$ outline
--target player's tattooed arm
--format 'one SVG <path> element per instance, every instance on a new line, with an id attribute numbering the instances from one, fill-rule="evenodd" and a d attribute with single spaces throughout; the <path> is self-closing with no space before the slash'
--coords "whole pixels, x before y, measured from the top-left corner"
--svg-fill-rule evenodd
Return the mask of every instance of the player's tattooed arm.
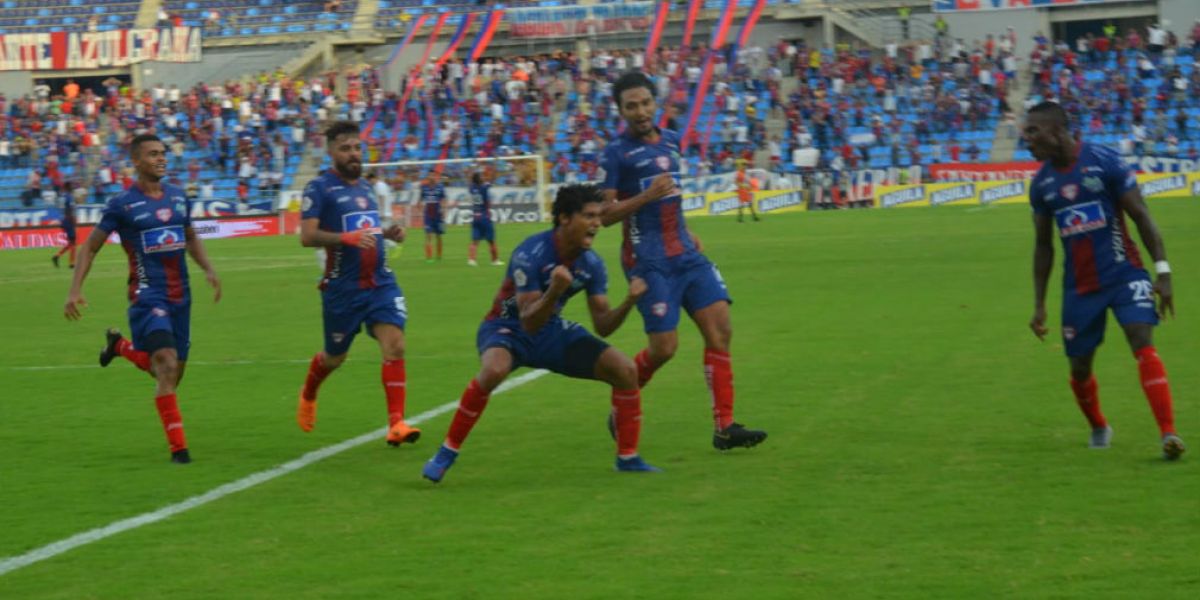
<path id="1" fill-rule="evenodd" d="M 1033 271 L 1035 302 L 1034 313 L 1029 325 L 1033 333 L 1040 339 L 1044 339 L 1049 330 L 1045 324 L 1047 317 L 1045 306 L 1048 282 L 1053 266 L 1054 254 L 1052 216 L 1035 212 L 1033 217 L 1035 233 L 1035 245 L 1033 263 Z"/>
<path id="2" fill-rule="evenodd" d="M 186 248 L 187 252 L 197 264 L 201 267 L 205 274 L 206 280 L 210 286 L 214 291 L 214 302 L 219 302 L 222 294 L 221 282 L 207 255 L 204 245 L 195 233 L 193 228 L 189 225 L 185 229 Z"/>
<path id="3" fill-rule="evenodd" d="M 619 329 L 630 312 L 647 290 L 647 283 L 641 277 L 633 277 L 630 281 L 629 291 L 622 303 L 615 308 L 611 308 L 606 295 L 594 295 L 588 297 L 588 305 L 595 331 L 600 337 L 607 337 Z"/>
<path id="4" fill-rule="evenodd" d="M 1122 195 L 1119 200 L 1120 207 L 1134 222 L 1146 248 L 1155 263 L 1167 261 L 1165 246 L 1162 236 L 1141 195 L 1139 188 L 1135 186 Z M 1158 311 L 1161 317 L 1174 316 L 1173 291 L 1170 271 L 1157 273 L 1154 288 L 1155 293 L 1159 296 Z"/>

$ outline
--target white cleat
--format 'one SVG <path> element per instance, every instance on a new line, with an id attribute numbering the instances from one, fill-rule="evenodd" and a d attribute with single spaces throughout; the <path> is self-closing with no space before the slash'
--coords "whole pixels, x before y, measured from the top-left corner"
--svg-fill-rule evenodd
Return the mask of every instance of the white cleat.
<path id="1" fill-rule="evenodd" d="M 1105 449 L 1110 447 L 1113 431 L 1112 426 L 1107 426 L 1100 428 L 1093 428 L 1091 434 L 1089 444 L 1089 448 L 1096 449 Z"/>
<path id="2" fill-rule="evenodd" d="M 468 259 L 467 264 L 470 266 L 474 267 L 478 266 L 478 264 L 476 260 L 472 259 Z"/>
<path id="3" fill-rule="evenodd" d="M 501 260 L 497 259 L 498 260 L 494 260 L 490 263 L 494 266 L 501 266 L 505 265 L 505 262 Z"/>

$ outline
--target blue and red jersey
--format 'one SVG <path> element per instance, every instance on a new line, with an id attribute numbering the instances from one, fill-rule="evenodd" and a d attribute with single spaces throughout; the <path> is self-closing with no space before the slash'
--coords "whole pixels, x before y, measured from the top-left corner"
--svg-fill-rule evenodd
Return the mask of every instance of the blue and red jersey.
<path id="1" fill-rule="evenodd" d="M 1129 233 L 1124 214 L 1119 203 L 1120 197 L 1137 186 L 1136 176 L 1114 150 L 1085 143 L 1079 146 L 1077 158 L 1071 166 L 1061 171 L 1046 162 L 1033 178 L 1030 189 L 1030 202 L 1035 212 L 1052 218 L 1064 250 L 1064 288 L 1079 294 L 1091 293 L 1112 285 L 1146 277 L 1139 252 Z"/>
<path id="2" fill-rule="evenodd" d="M 602 259 L 592 250 L 586 250 L 570 262 L 562 261 L 556 231 L 552 229 L 531 236 L 522 242 L 514 251 L 501 286 L 495 297 L 491 310 L 483 320 L 504 319 L 520 320 L 520 310 L 515 297 L 520 293 L 538 291 L 544 293 L 549 289 L 552 271 L 559 263 L 570 269 L 574 278 L 570 287 L 559 299 L 553 316 L 547 324 L 558 320 L 562 309 L 570 298 L 581 291 L 586 291 L 589 296 L 605 295 L 607 291 L 607 275 Z"/>
<path id="3" fill-rule="evenodd" d="M 341 178 L 331 169 L 311 181 L 304 190 L 302 204 L 302 219 L 319 218 L 319 229 L 335 233 L 354 232 L 364 230 L 376 236 L 376 246 L 369 249 L 340 245 L 328 248 L 324 275 L 319 288 L 336 290 L 369 289 L 394 282 L 394 275 L 386 266 L 384 244 L 377 201 L 371 185 L 361 178 L 351 185 Z"/>
<path id="4" fill-rule="evenodd" d="M 660 130 L 659 140 L 652 144 L 624 133 L 605 148 L 601 163 L 605 176 L 602 189 L 616 189 L 618 201 L 632 198 L 648 188 L 656 177 L 663 173 L 671 174 L 680 188 L 680 146 L 678 134 L 670 130 Z M 681 194 L 676 194 L 648 203 L 624 221 L 623 228 L 622 263 L 628 269 L 640 262 L 657 262 L 698 252 L 688 233 L 684 219 Z"/>
<path id="5" fill-rule="evenodd" d="M 473 221 L 477 223 L 485 223 L 491 221 L 490 208 L 490 184 L 471 185 L 470 191 L 472 206 L 472 213 Z"/>
<path id="6" fill-rule="evenodd" d="M 147 195 L 136 185 L 110 199 L 106 204 L 97 228 L 108 234 L 117 231 L 129 262 L 128 297 L 132 304 L 142 300 L 165 301 L 177 304 L 190 302 L 190 293 L 186 260 L 186 229 L 190 228 L 190 204 L 181 188 L 163 184 L 161 194 L 156 196 Z"/>
<path id="7" fill-rule="evenodd" d="M 423 210 L 424 220 L 426 223 L 435 222 L 441 222 L 442 218 L 442 205 L 445 198 L 445 189 L 443 184 L 439 183 L 437 184 L 421 184 L 420 189 L 421 201 L 423 205 Z"/>

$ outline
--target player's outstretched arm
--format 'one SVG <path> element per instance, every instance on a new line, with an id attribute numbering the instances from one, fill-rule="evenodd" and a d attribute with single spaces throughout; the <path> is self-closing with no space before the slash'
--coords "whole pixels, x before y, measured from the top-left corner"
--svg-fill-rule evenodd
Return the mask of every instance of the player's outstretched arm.
<path id="1" fill-rule="evenodd" d="M 208 257 L 204 246 L 200 239 L 195 233 L 193 228 L 190 225 L 185 228 L 186 250 L 189 255 L 204 271 L 207 282 L 214 291 L 214 302 L 219 302 L 222 294 L 221 282 L 214 269 Z"/>
<path id="2" fill-rule="evenodd" d="M 600 337 L 607 337 L 619 329 L 630 312 L 647 290 L 647 285 L 644 280 L 639 277 L 633 277 L 630 282 L 628 296 L 615 308 L 611 308 L 606 295 L 602 294 L 588 296 L 588 305 L 595 331 Z"/>
<path id="3" fill-rule="evenodd" d="M 1035 232 L 1035 245 L 1033 263 L 1033 271 L 1035 302 L 1034 314 L 1029 325 L 1034 334 L 1040 339 L 1044 339 L 1049 330 L 1045 324 L 1047 318 L 1045 304 L 1048 284 L 1053 265 L 1054 255 L 1052 218 L 1048 215 L 1035 212 L 1033 217 Z"/>
<path id="4" fill-rule="evenodd" d="M 624 220 L 648 203 L 676 193 L 675 179 L 670 174 L 662 173 L 656 177 L 648 188 L 636 196 L 623 200 L 617 200 L 617 191 L 613 189 L 606 189 L 602 192 L 604 199 L 601 217 L 602 223 L 606 227 Z"/>
<path id="5" fill-rule="evenodd" d="M 1170 271 L 1163 239 L 1137 187 L 1133 187 L 1119 198 L 1120 208 L 1134 221 L 1144 245 L 1155 263 L 1156 279 L 1153 290 L 1159 295 L 1158 309 L 1159 317 L 1174 316 L 1173 295 Z"/>
<path id="6" fill-rule="evenodd" d="M 303 247 L 334 247 L 342 245 L 367 249 L 373 248 L 376 244 L 374 234 L 379 231 L 361 230 L 352 232 L 338 233 L 326 231 L 319 228 L 319 219 L 315 218 L 301 220 L 300 229 L 300 242 Z"/>
<path id="7" fill-rule="evenodd" d="M 574 278 L 566 267 L 558 264 L 554 269 L 551 275 L 551 282 L 545 293 L 538 291 L 521 292 L 517 294 L 516 298 L 520 313 L 520 320 L 522 327 L 527 333 L 532 334 L 541 329 L 554 313 L 559 299 L 568 288 Z"/>
<path id="8" fill-rule="evenodd" d="M 82 292 L 83 283 L 88 275 L 96 254 L 101 250 L 109 233 L 99 227 L 95 226 L 81 247 L 68 296 L 64 308 L 64 316 L 69 320 L 79 320 L 82 316 L 80 309 L 87 306 L 87 301 Z"/>

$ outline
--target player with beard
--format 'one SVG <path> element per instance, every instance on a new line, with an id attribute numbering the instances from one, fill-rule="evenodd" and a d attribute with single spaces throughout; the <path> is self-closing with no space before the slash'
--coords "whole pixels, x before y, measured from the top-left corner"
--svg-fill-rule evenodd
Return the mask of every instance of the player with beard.
<path id="1" fill-rule="evenodd" d="M 1071 371 L 1070 384 L 1080 408 L 1092 428 L 1088 444 L 1093 448 L 1109 448 L 1113 432 L 1100 408 L 1097 383 L 1092 368 L 1095 351 L 1103 340 L 1108 310 L 1112 310 L 1137 361 L 1142 386 L 1160 430 L 1161 451 L 1167 460 L 1177 460 L 1186 449 L 1174 426 L 1172 399 L 1165 369 L 1153 343 L 1152 332 L 1159 319 L 1174 314 L 1172 283 L 1163 240 L 1141 196 L 1135 175 L 1112 149 L 1076 141 L 1069 130 L 1066 111 L 1057 103 L 1043 102 L 1029 110 L 1023 133 L 1033 156 L 1044 163 L 1032 180 L 1029 191 L 1035 232 L 1034 271 L 1035 310 L 1029 326 L 1039 340 L 1046 337 L 1046 292 L 1054 255 L 1053 236 L 1058 233 L 1064 252 L 1062 336 Z M 1126 226 L 1126 216 L 1134 222 L 1155 266 L 1156 278 L 1153 284 Z"/>
<path id="2" fill-rule="evenodd" d="M 183 189 L 162 183 L 166 173 L 166 148 L 158 137 L 143 133 L 131 139 L 130 154 L 138 176 L 136 186 L 106 202 L 100 221 L 83 244 L 64 311 L 67 320 L 81 319 L 81 308 L 88 305 L 81 290 L 95 258 L 111 233 L 117 231 L 128 259 L 128 316 L 132 339 L 126 339 L 115 329 L 108 329 L 106 345 L 99 357 L 100 367 L 106 367 L 119 354 L 156 379 L 155 403 L 169 444 L 172 462 L 182 464 L 191 462 L 177 400 L 177 388 L 184 374 L 190 346 L 190 290 L 185 251 L 204 271 L 208 282 L 215 289 L 214 302 L 221 299 L 221 284 L 191 223 L 190 206 Z"/>
<path id="3" fill-rule="evenodd" d="M 639 388 L 646 386 L 654 372 L 673 357 L 678 347 L 677 328 L 681 309 L 685 309 L 704 337 L 704 373 L 711 393 L 714 424 L 713 446 L 720 450 L 756 446 L 768 437 L 765 431 L 747 429 L 733 420 L 734 395 L 730 348 L 732 334 L 729 293 L 717 268 L 703 255 L 696 239 L 687 231 L 682 208 L 682 194 L 679 187 L 680 139 L 674 131 L 658 129 L 653 122 L 657 109 L 652 81 L 640 71 L 623 74 L 613 86 L 613 94 L 627 130 L 605 148 L 601 166 L 605 170 L 603 224 L 623 223 L 622 264 L 627 276 L 644 278 L 649 289 L 638 303 L 649 345 L 636 356 Z"/>
<path id="4" fill-rule="evenodd" d="M 301 429 L 307 433 L 315 426 L 318 389 L 324 379 L 344 362 L 352 342 L 363 327 L 378 342 L 382 355 L 382 381 L 386 397 L 389 430 L 385 439 L 392 446 L 418 441 L 420 431 L 407 425 L 404 420 L 406 386 L 404 329 L 407 315 L 405 299 L 391 270 L 387 268 L 383 240 L 403 242 L 405 233 L 400 224 L 382 228 L 375 190 L 362 176 L 362 147 L 359 127 L 352 122 L 340 121 L 330 125 L 326 132 L 327 150 L 334 166 L 310 182 L 303 192 L 300 238 L 303 247 L 326 247 L 327 253 L 324 275 L 319 286 L 322 298 L 324 333 L 324 349 L 312 358 L 304 384 L 300 391 L 296 418 Z"/>

